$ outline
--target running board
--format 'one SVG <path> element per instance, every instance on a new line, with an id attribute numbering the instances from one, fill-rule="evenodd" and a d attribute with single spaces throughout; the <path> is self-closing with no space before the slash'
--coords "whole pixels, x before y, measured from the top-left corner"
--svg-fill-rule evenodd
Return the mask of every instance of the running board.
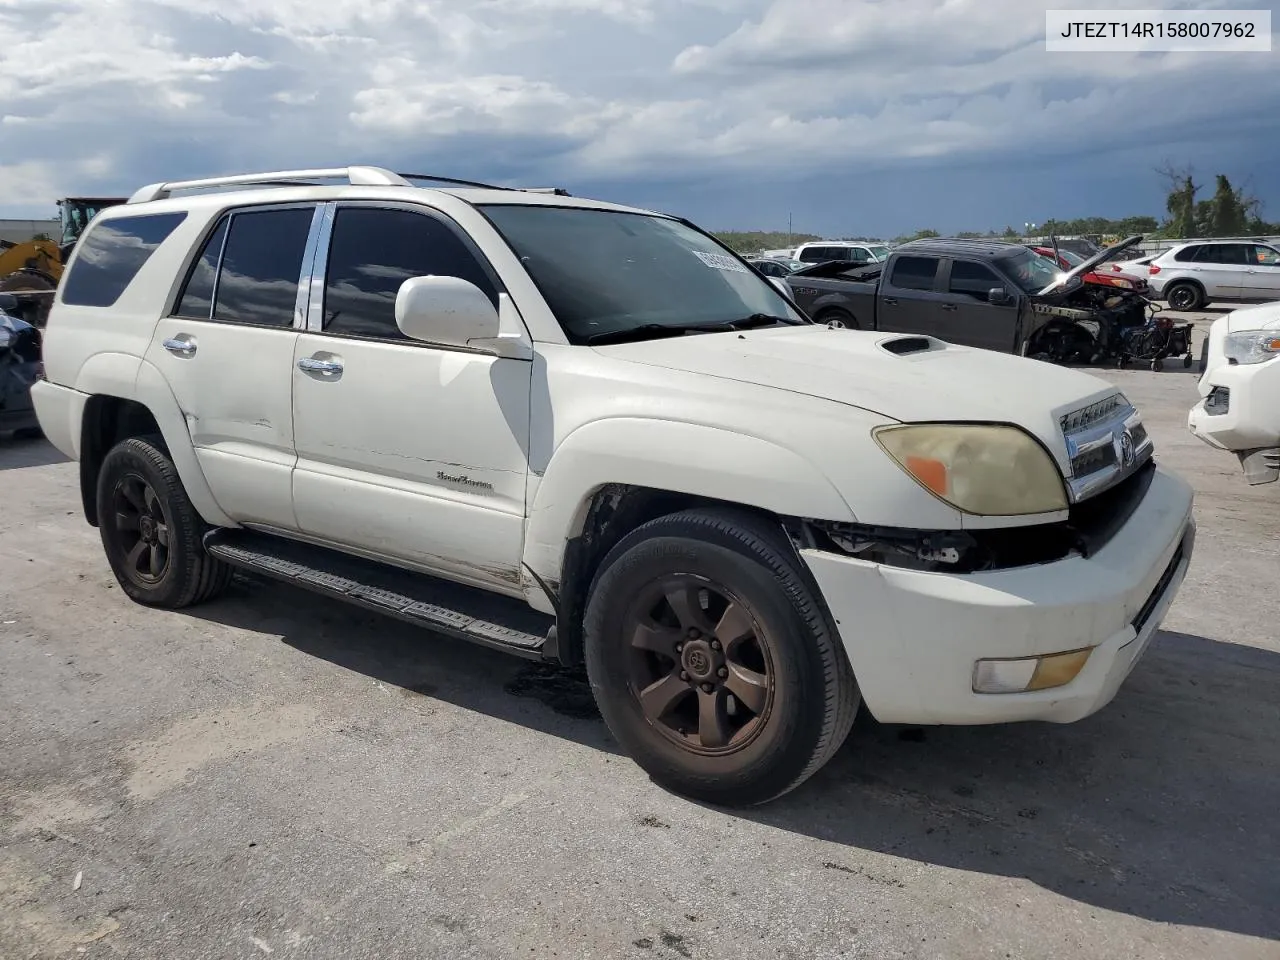
<path id="1" fill-rule="evenodd" d="M 215 529 L 204 535 L 204 545 L 209 554 L 235 567 L 270 577 L 455 637 L 530 659 L 555 658 L 554 619 L 536 611 L 520 600 L 284 538 L 245 530 Z"/>

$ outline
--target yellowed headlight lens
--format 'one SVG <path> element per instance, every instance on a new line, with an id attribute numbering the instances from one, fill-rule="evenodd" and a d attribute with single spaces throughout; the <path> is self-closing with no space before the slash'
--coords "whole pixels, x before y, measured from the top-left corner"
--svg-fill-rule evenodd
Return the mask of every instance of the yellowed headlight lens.
<path id="1" fill-rule="evenodd" d="M 989 424 L 907 424 L 876 428 L 873 436 L 885 451 L 926 490 L 961 511 L 977 515 L 1012 516 L 1053 512 L 1067 508 L 1068 502 L 1062 476 L 1049 455 L 1030 435 L 1013 426 Z"/>

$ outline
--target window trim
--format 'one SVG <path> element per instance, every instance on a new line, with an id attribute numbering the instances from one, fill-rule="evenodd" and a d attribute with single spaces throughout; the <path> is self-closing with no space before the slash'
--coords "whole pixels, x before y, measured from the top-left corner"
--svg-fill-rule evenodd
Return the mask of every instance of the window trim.
<path id="1" fill-rule="evenodd" d="M 304 282 L 308 277 L 308 254 L 313 251 L 319 229 L 320 211 L 326 204 L 321 201 L 309 200 L 232 206 L 220 210 L 209 222 L 192 248 L 182 282 L 172 296 L 172 302 L 166 314 L 167 318 L 222 325 L 298 332 L 304 329 L 306 314 L 298 309 L 307 302 L 303 298 Z M 214 318 L 223 262 L 234 218 L 237 214 L 267 212 L 302 208 L 313 207 L 312 220 L 301 260 L 292 321 L 288 326 L 237 320 L 220 320 Z M 209 315 L 201 317 L 177 313 L 191 278 L 204 252 L 205 246 L 224 220 L 227 225 L 218 254 L 210 303 Z"/>
<path id="2" fill-rule="evenodd" d="M 309 278 L 310 287 L 303 331 L 333 339 L 367 343 L 379 343 L 488 356 L 493 356 L 492 351 L 449 344 L 441 344 L 404 337 L 373 337 L 326 331 L 323 327 L 325 295 L 337 213 L 342 209 L 357 208 L 405 212 L 433 219 L 452 233 L 475 258 L 482 271 L 492 283 L 498 302 L 494 309 L 501 311 L 502 298 L 509 294 L 496 269 L 475 241 L 459 223 L 443 211 L 423 204 L 404 201 L 366 200 L 352 200 L 329 201 L 318 236 Z"/>

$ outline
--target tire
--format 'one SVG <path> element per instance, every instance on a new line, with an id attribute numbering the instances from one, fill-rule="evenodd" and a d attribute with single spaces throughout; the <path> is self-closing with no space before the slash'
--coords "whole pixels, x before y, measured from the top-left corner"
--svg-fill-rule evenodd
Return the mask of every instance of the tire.
<path id="1" fill-rule="evenodd" d="M 225 589 L 231 579 L 233 569 L 205 553 L 201 538 L 208 528 L 189 501 L 175 468 L 157 436 L 122 440 L 107 453 L 98 475 L 96 492 L 100 534 L 107 559 L 122 589 L 133 601 L 150 606 L 177 610 L 212 598 Z"/>
<path id="2" fill-rule="evenodd" d="M 1188 312 L 1201 309 L 1205 304 L 1204 292 L 1197 284 L 1184 281 L 1173 283 L 1165 292 L 1166 298 L 1171 310 L 1182 312 Z"/>
<path id="3" fill-rule="evenodd" d="M 1164 361 L 1158 358 L 1151 361 L 1150 366 L 1153 371 L 1158 372 L 1162 371 L 1164 368 Z"/>
<path id="4" fill-rule="evenodd" d="M 848 329 L 861 329 L 857 320 L 851 313 L 839 308 L 829 308 L 820 312 L 815 319 L 815 323 L 819 325 L 825 325 L 835 321 L 842 323 Z"/>
<path id="5" fill-rule="evenodd" d="M 1192 364 L 1193 360 L 1191 355 L 1189 351 L 1182 358 L 1182 366 L 1185 368 L 1190 368 Z"/>
<path id="6" fill-rule="evenodd" d="M 782 532 L 752 515 L 731 510 L 692 510 L 651 521 L 626 536 L 606 557 L 591 588 L 584 620 L 587 674 L 599 708 L 614 737 L 655 782 L 681 795 L 724 806 L 747 806 L 767 802 L 797 787 L 829 760 L 848 735 L 861 698 L 845 653 L 814 586 Z M 639 690 L 647 691 L 648 712 L 642 705 Z M 700 637 L 689 633 L 690 624 L 703 629 Z"/>

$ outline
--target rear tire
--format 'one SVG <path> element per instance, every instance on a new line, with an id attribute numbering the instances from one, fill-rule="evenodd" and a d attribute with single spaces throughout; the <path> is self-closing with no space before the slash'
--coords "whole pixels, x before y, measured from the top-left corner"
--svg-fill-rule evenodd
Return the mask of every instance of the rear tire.
<path id="1" fill-rule="evenodd" d="M 795 788 L 825 764 L 845 740 L 861 699 L 846 655 L 809 578 L 781 531 L 752 515 L 729 510 L 692 510 L 651 521 L 628 535 L 606 556 L 590 592 L 584 622 L 588 677 L 602 715 L 618 742 L 657 783 L 675 792 L 714 804 L 745 806 L 766 802 Z"/>
<path id="2" fill-rule="evenodd" d="M 233 569 L 207 554 L 201 538 L 208 528 L 188 499 L 174 465 L 163 450 L 160 438 L 129 438 L 117 444 L 105 456 L 97 480 L 97 508 L 101 539 L 110 565 L 123 590 L 137 603 L 174 610 L 210 599 L 227 588 Z"/>
<path id="3" fill-rule="evenodd" d="M 1181 312 L 1187 312 L 1201 309 L 1205 304 L 1204 292 L 1197 284 L 1183 281 L 1175 283 L 1166 290 L 1166 299 L 1169 305 L 1170 309 Z"/>

